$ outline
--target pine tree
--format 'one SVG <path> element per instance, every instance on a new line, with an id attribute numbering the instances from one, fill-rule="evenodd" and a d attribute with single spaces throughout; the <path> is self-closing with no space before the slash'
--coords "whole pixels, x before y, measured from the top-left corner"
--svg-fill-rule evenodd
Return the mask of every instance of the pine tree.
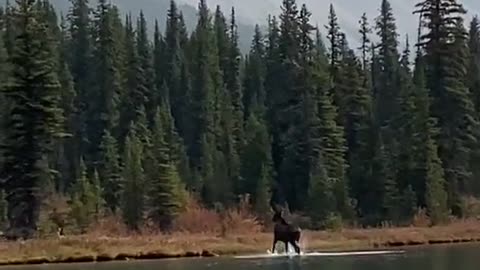
<path id="1" fill-rule="evenodd" d="M 328 35 L 327 36 L 329 44 L 329 61 L 330 69 L 329 69 L 331 77 L 334 78 L 336 74 L 337 65 L 340 57 L 340 51 L 339 40 L 341 35 L 340 28 L 338 24 L 338 20 L 333 4 L 330 4 L 329 14 L 328 21 L 328 25 L 325 26 L 328 31 Z"/>
<path id="2" fill-rule="evenodd" d="M 169 91 L 169 100 L 163 100 L 164 103 L 168 101 L 172 108 L 172 114 L 175 120 L 175 125 L 180 135 L 185 139 L 188 138 L 186 134 L 189 129 L 188 124 L 188 109 L 190 104 L 188 99 L 191 90 L 190 83 L 191 80 L 190 75 L 186 67 L 186 61 L 187 61 L 185 52 L 186 46 L 184 39 L 187 39 L 184 27 L 185 27 L 182 17 L 174 1 L 171 1 L 170 8 L 168 12 L 167 27 L 165 35 L 164 69 L 165 71 L 164 80 L 161 84 L 166 83 Z"/>
<path id="3" fill-rule="evenodd" d="M 469 49 L 470 58 L 468 72 L 468 85 L 471 98 L 475 108 L 475 118 L 480 119 L 480 48 L 480 24 L 479 19 L 476 15 L 472 20 L 470 24 L 468 45 Z M 472 174 L 473 172 L 472 178 L 476 179 L 480 172 L 474 164 L 476 164 L 480 157 L 480 148 L 478 144 L 472 150 L 471 164 Z M 480 194 L 480 185 L 477 181 L 472 183 L 472 190 L 475 195 Z M 476 133 L 477 142 L 479 137 L 479 132 L 477 128 Z"/>
<path id="4" fill-rule="evenodd" d="M 272 172 L 270 139 L 267 127 L 263 121 L 253 114 L 249 118 L 246 125 L 245 141 L 245 146 L 242 152 L 241 164 L 242 164 L 241 172 L 243 183 L 241 190 L 243 194 L 252 194 L 254 204 L 259 207 L 263 207 L 264 197 L 268 190 L 266 189 L 271 182 Z M 259 198 L 257 197 L 257 193 L 262 196 Z"/>
<path id="5" fill-rule="evenodd" d="M 92 64 L 93 50 L 90 32 L 91 25 L 90 10 L 87 0 L 71 0 L 71 8 L 67 18 L 68 22 L 68 40 L 66 40 L 68 66 L 70 67 L 70 72 L 72 77 L 74 89 L 76 96 L 74 100 L 74 107 L 76 110 L 72 118 L 74 137 L 74 142 L 69 150 L 75 158 L 74 171 L 74 175 L 79 175 L 78 172 L 79 157 L 87 153 L 87 139 L 86 121 L 87 117 L 86 113 L 89 109 L 91 104 L 89 100 L 91 94 L 92 74 L 93 67 Z"/>
<path id="6" fill-rule="evenodd" d="M 6 194 L 4 190 L 0 190 L 0 227 L 3 231 L 7 226 L 8 219 L 7 215 L 8 207 L 8 203 L 6 200 Z"/>
<path id="7" fill-rule="evenodd" d="M 380 125 L 383 126 L 388 125 L 398 110 L 397 102 L 398 92 L 396 85 L 398 81 L 398 64 L 399 54 L 397 49 L 398 44 L 395 19 L 393 15 L 391 6 L 389 0 L 382 0 L 381 9 L 381 13 L 376 19 L 376 25 L 377 35 L 380 37 L 381 41 L 379 45 L 379 52 L 377 57 L 379 68 L 381 72 L 378 76 L 378 88 L 375 94 L 375 102 L 376 118 Z M 387 147 L 389 147 L 390 142 L 387 139 L 385 142 Z M 394 136 L 386 135 L 385 139 L 390 138 L 394 138 Z M 386 132 L 389 132 L 388 128 Z"/>
<path id="8" fill-rule="evenodd" d="M 420 165 L 419 169 L 422 181 L 418 190 L 421 195 L 421 200 L 419 203 L 426 206 L 430 217 L 434 224 L 445 221 L 448 214 L 447 195 L 445 188 L 446 184 L 445 174 L 442 162 L 438 154 L 438 147 L 435 139 L 438 135 L 439 131 L 438 127 L 438 122 L 435 118 L 431 117 L 431 99 L 426 85 L 427 81 L 426 79 L 424 57 L 419 54 L 416 61 L 414 80 L 416 89 L 416 106 L 418 118 L 417 127 L 418 130 L 415 143 L 421 146 L 419 159 Z"/>
<path id="9" fill-rule="evenodd" d="M 347 165 L 345 159 L 346 149 L 347 151 L 344 135 L 344 131 L 343 127 L 337 125 L 336 120 L 337 116 L 336 111 L 328 91 L 321 89 L 319 93 L 319 117 L 322 124 L 320 131 L 321 136 L 320 138 L 322 154 L 327 177 L 331 183 L 332 192 L 336 202 L 336 210 L 340 213 L 346 215 L 350 210 L 349 192 L 346 174 Z"/>
<path id="10" fill-rule="evenodd" d="M 239 47 L 239 39 L 235 14 L 235 9 L 232 7 L 228 44 L 228 59 L 227 61 L 228 65 L 224 76 L 224 80 L 228 91 L 230 91 L 232 111 L 232 124 L 233 128 L 232 132 L 235 151 L 239 152 L 243 144 L 242 140 L 243 136 L 243 128 L 244 124 L 243 122 L 244 116 L 243 95 L 240 76 L 241 60 L 241 55 Z"/>
<path id="11" fill-rule="evenodd" d="M 99 158 L 99 147 L 104 130 L 108 130 L 113 133 L 118 126 L 119 120 L 119 98 L 122 92 L 121 68 L 123 64 L 121 56 L 121 42 L 116 39 L 115 33 L 114 22 L 118 14 L 116 10 L 104 0 L 100 0 L 95 13 L 93 32 L 93 37 L 95 41 L 93 53 L 94 59 L 95 77 L 95 89 L 89 97 L 90 106 L 87 119 L 87 128 L 89 136 L 89 155 L 93 161 L 97 162 Z"/>
<path id="12" fill-rule="evenodd" d="M 120 165 L 119 150 L 115 139 L 108 130 L 106 130 L 103 137 L 101 147 L 101 165 L 99 169 L 99 177 L 101 180 L 102 195 L 107 207 L 114 215 L 121 206 L 121 194 L 123 181 L 121 173 L 122 169 Z"/>
<path id="13" fill-rule="evenodd" d="M 258 25 L 256 25 L 254 37 L 252 41 L 251 49 L 245 64 L 245 72 L 243 86 L 244 91 L 243 100 L 245 111 L 245 121 L 249 118 L 251 114 L 257 113 L 260 111 L 265 111 L 266 100 L 265 85 L 266 67 L 264 63 L 265 59 L 265 48 L 262 34 Z"/>
<path id="14" fill-rule="evenodd" d="M 324 223 L 329 215 L 336 212 L 335 197 L 333 193 L 332 183 L 329 178 L 323 164 L 319 160 L 319 163 L 315 166 L 311 172 L 309 192 L 307 197 L 309 209 L 309 215 L 314 222 L 316 228 L 324 227 Z"/>
<path id="15" fill-rule="evenodd" d="M 207 5 L 205 0 L 201 0 L 199 4 L 199 16 L 197 26 L 192 36 L 191 44 L 192 48 L 192 53 L 191 74 L 195 74 L 192 85 L 190 119 L 192 125 L 191 130 L 193 136 L 189 142 L 189 154 L 194 168 L 200 172 L 203 179 L 202 191 L 204 199 L 209 203 L 213 203 L 214 195 L 212 195 L 215 184 L 213 167 L 216 153 L 216 138 L 214 133 L 219 131 L 214 127 L 219 121 L 214 116 L 216 107 L 215 106 L 219 104 L 217 100 L 218 94 L 223 85 L 218 81 L 220 73 L 218 62 L 215 58 L 215 45 L 212 24 Z"/>
<path id="16" fill-rule="evenodd" d="M 134 105 L 137 109 L 140 106 L 144 106 L 146 111 L 147 117 L 149 120 L 153 119 L 154 111 L 159 101 L 159 97 L 155 96 L 157 91 L 155 87 L 154 73 L 152 57 L 152 50 L 147 32 L 147 24 L 143 12 L 141 12 L 137 22 L 136 37 L 136 48 L 138 59 L 138 63 L 136 77 L 136 91 L 134 97 Z"/>
<path id="17" fill-rule="evenodd" d="M 7 52 L 5 48 L 4 43 L 3 32 L 0 36 L 0 105 L 3 109 L 0 115 L 0 139 L 2 142 L 6 139 L 4 138 L 5 134 L 4 127 L 5 129 L 7 119 L 6 115 L 8 115 L 9 107 L 6 101 L 4 93 L 4 87 L 7 87 L 6 82 L 8 81 L 10 74 Z M 0 169 L 3 165 L 3 157 L 4 157 L 2 148 L 0 148 Z"/>
<path id="18" fill-rule="evenodd" d="M 370 51 L 370 45 L 371 41 L 369 36 L 372 32 L 372 30 L 369 25 L 368 20 L 366 13 L 364 13 L 359 21 L 360 25 L 359 33 L 361 34 L 362 40 L 361 46 L 357 49 L 361 50 L 362 60 L 362 64 L 363 70 L 367 70 L 369 65 L 368 54 Z"/>
<path id="19" fill-rule="evenodd" d="M 169 145 L 164 141 L 165 131 L 163 128 L 162 117 L 158 109 L 154 120 L 153 135 L 154 140 L 152 146 L 153 156 L 155 163 L 153 166 L 154 174 L 153 178 L 149 179 L 148 202 L 148 217 L 152 220 L 164 230 L 170 229 L 172 222 L 182 209 L 184 205 L 185 197 L 184 188 L 181 180 L 179 176 L 174 162 L 169 159 Z"/>
<path id="20" fill-rule="evenodd" d="M 37 191 L 45 180 L 50 177 L 50 169 L 48 165 L 47 158 L 52 149 L 52 142 L 54 137 L 61 136 L 62 111 L 59 106 L 60 86 L 56 72 L 52 43 L 48 38 L 48 32 L 46 24 L 39 19 L 37 11 L 29 0 L 17 0 L 17 6 L 12 15 L 18 34 L 15 39 L 14 49 L 10 57 L 12 64 L 12 77 L 5 90 L 5 95 L 13 108 L 9 113 L 6 128 L 6 138 L 4 142 L 4 166 L 3 175 L 8 204 L 8 216 L 10 224 L 10 228 L 27 230 L 25 237 L 31 237 L 36 228 L 38 218 L 39 200 Z"/>
<path id="21" fill-rule="evenodd" d="M 94 220 L 97 209 L 97 205 L 98 197 L 96 197 L 94 185 L 90 182 L 87 176 L 87 169 L 82 158 L 79 165 L 80 177 L 76 180 L 71 189 L 71 202 L 70 200 L 71 214 L 70 212 L 71 217 L 75 222 L 77 227 L 81 233 L 85 233 L 89 226 Z"/>
<path id="22" fill-rule="evenodd" d="M 129 134 L 126 139 L 125 145 L 124 156 L 123 161 L 124 159 L 123 179 L 125 179 L 125 184 L 123 189 L 122 204 L 122 212 L 125 223 L 133 230 L 138 230 L 143 222 L 146 205 L 145 200 L 146 195 L 145 187 L 146 189 L 144 171 L 142 164 L 143 149 L 141 141 L 135 132 L 136 127 L 132 123 Z"/>
<path id="23" fill-rule="evenodd" d="M 95 216 L 97 220 L 103 212 L 104 206 L 105 206 L 105 202 L 102 196 L 103 194 L 103 189 L 102 189 L 98 171 L 95 169 L 92 175 L 91 180 L 93 199 L 93 203 L 95 211 L 94 210 Z"/>
<path id="24" fill-rule="evenodd" d="M 437 1 L 427 0 L 417 4 L 417 13 L 422 13 L 423 22 L 427 29 L 426 33 L 421 36 L 419 46 L 425 49 L 427 82 L 427 86 L 431 93 L 433 99 L 431 113 L 439 122 L 440 133 L 438 137 L 439 155 L 442 161 L 448 186 L 448 205 L 455 215 L 462 215 L 460 200 L 461 194 L 469 190 L 471 178 L 471 170 L 469 163 L 472 147 L 476 142 L 474 131 L 477 125 L 475 118 L 474 106 L 471 99 L 467 84 L 468 50 L 466 39 L 466 31 L 463 25 L 463 20 L 460 15 L 465 13 L 463 6 L 456 1 L 447 1 L 443 0 Z"/>

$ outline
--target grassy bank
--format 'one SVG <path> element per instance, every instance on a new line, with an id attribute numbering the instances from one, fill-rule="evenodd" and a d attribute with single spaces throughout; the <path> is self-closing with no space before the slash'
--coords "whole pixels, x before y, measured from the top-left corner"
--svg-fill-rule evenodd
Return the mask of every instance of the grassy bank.
<path id="1" fill-rule="evenodd" d="M 147 235 L 124 237 L 101 237 L 97 235 L 70 237 L 66 237 L 62 239 L 52 239 L 32 240 L 25 242 L 0 242 L 0 265 L 17 264 L 61 263 L 138 259 L 154 259 L 167 258 L 242 254 L 264 252 L 271 247 L 272 233 L 262 233 L 243 235 L 229 235 L 222 237 L 213 235 L 191 234 L 178 234 L 169 235 Z M 305 250 L 327 251 L 336 250 L 349 250 L 421 245 L 480 241 L 480 221 L 464 221 L 453 223 L 449 225 L 427 228 L 356 229 L 349 229 L 333 232 L 304 231 L 302 238 L 302 245 Z"/>

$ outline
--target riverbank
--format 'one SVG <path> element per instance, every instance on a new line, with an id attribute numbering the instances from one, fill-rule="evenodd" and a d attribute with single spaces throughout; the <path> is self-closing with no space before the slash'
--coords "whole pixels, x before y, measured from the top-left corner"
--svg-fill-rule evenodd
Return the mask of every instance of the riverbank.
<path id="1" fill-rule="evenodd" d="M 264 253 L 271 248 L 272 233 L 260 233 L 252 235 L 229 235 L 222 237 L 211 235 L 191 235 L 178 233 L 173 235 L 158 235 L 123 237 L 114 238 L 110 237 L 87 236 L 69 237 L 61 239 L 52 239 L 32 240 L 24 242 L 0 242 L 0 265 L 86 262 L 141 259 L 156 259 L 171 258 L 224 256 L 255 253 Z M 336 232 L 303 231 L 301 246 L 307 251 L 334 251 L 343 250 L 348 251 L 366 249 L 390 248 L 405 246 L 470 242 L 480 242 L 480 221 L 464 221 L 448 225 L 429 228 L 415 228 L 363 229 L 348 229 Z M 278 244 L 278 249 L 283 250 L 282 244 Z"/>

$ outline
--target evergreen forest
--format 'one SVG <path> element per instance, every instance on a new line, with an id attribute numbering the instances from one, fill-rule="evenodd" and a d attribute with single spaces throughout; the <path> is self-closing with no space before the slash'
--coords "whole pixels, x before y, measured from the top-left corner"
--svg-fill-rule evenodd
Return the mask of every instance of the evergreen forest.
<path id="1" fill-rule="evenodd" d="M 196 197 L 205 207 L 219 211 L 236 206 L 246 198 L 258 217 L 269 217 L 271 208 L 278 206 L 309 219 L 312 227 L 321 229 L 334 222 L 375 227 L 385 222 L 397 225 L 410 224 L 419 210 L 423 209 L 434 224 L 445 222 L 451 217 L 465 218 L 472 198 L 480 197 L 480 20 L 465 10 L 459 0 L 419 0 L 412 10 L 419 20 L 418 36 L 409 37 L 397 32 L 395 14 L 388 0 L 378 0 L 379 13 L 358 18 L 358 37 L 347 37 L 339 25 L 334 5 L 313 11 L 293 0 L 279 0 L 281 14 L 265 18 L 268 28 L 256 27 L 249 54 L 240 53 L 235 8 L 207 7 L 207 0 L 199 0 L 197 22 L 194 31 L 187 31 L 182 14 L 172 0 L 164 30 L 157 23 L 152 35 L 143 13 L 123 15 L 110 1 L 100 0 L 94 6 L 87 0 L 71 0 L 69 13 L 61 16 L 48 0 L 12 0 L 0 10 L 0 222 L 3 230 L 27 230 L 26 237 L 32 237 L 47 220 L 59 223 L 66 221 L 45 210 L 52 198 L 65 197 L 71 219 L 83 231 L 93 220 L 117 214 L 131 230 L 138 230 L 147 223 L 166 231 L 173 229 L 173 220 L 184 211 L 188 197 Z M 321 12 L 328 16 L 328 25 L 312 25 L 310 12 Z M 361 39 L 359 48 L 349 46 L 349 40 Z"/>

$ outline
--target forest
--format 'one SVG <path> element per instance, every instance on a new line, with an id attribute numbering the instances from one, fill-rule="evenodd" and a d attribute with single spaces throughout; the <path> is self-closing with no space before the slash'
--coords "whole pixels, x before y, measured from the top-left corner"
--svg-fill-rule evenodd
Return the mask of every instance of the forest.
<path id="1" fill-rule="evenodd" d="M 281 14 L 267 17 L 268 30 L 262 32 L 257 25 L 248 55 L 241 54 L 234 7 L 225 14 L 220 7 L 209 9 L 206 0 L 199 0 L 197 25 L 193 31 L 187 31 L 182 14 L 171 0 L 165 29 L 154 28 L 154 36 L 149 36 L 144 14 L 122 16 L 115 6 L 104 0 L 93 6 L 86 0 L 71 0 L 70 12 L 64 17 L 59 15 L 48 0 L 17 0 L 0 9 L 0 83 L 1 93 L 0 222 L 3 230 L 26 230 L 29 238 L 47 222 L 58 224 L 72 223 L 81 231 L 96 219 L 116 215 L 133 231 L 147 224 L 166 231 L 174 229 L 174 221 L 185 209 L 189 198 L 197 198 L 206 208 L 221 212 L 247 201 L 258 217 L 270 218 L 271 208 L 278 206 L 309 219 L 311 228 L 322 229 L 334 223 L 377 227 L 385 222 L 395 225 L 408 225 L 419 211 L 425 211 L 433 224 L 468 216 L 480 193 L 480 23 L 477 17 L 466 23 L 466 11 L 457 0 L 423 0 L 411 9 L 419 18 L 418 37 L 404 37 L 397 32 L 394 12 L 388 0 L 379 0 L 379 15 L 359 17 L 358 34 L 362 41 L 360 48 L 352 48 L 338 23 L 334 5 L 325 8 L 328 24 L 322 27 L 310 22 L 311 10 L 293 0 L 283 0 Z M 54 215 L 58 209 L 49 207 L 52 198 L 65 198 L 67 216 Z"/>

